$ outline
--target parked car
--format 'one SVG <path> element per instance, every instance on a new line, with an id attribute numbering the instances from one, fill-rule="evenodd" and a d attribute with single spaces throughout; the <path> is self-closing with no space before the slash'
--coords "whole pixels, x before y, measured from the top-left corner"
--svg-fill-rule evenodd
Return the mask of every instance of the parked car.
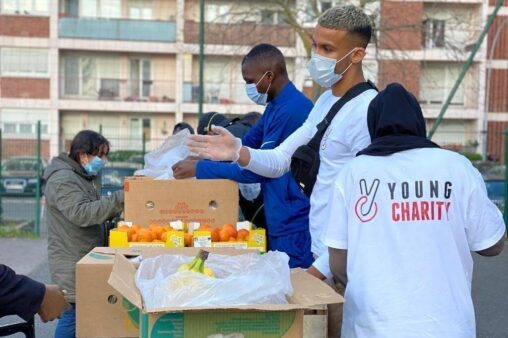
<path id="1" fill-rule="evenodd" d="M 2 164 L 2 170 L 0 182 L 0 191 L 3 195 L 22 196 L 35 196 L 38 178 L 37 177 L 37 157 L 21 156 L 15 156 L 3 161 Z M 46 160 L 41 160 L 41 175 L 47 164 Z"/>
<path id="2" fill-rule="evenodd" d="M 122 190 L 124 186 L 124 178 L 129 176 L 133 176 L 135 171 L 142 168 L 141 164 L 129 163 L 109 162 L 106 167 L 101 170 L 101 193 L 103 196 L 107 196 L 111 195 L 114 191 Z"/>

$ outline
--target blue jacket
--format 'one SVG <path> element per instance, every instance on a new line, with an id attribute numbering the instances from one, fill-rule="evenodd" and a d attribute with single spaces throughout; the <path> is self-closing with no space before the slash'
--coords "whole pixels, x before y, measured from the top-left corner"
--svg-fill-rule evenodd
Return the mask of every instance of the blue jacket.
<path id="1" fill-rule="evenodd" d="M 310 207 L 308 198 L 300 190 L 289 172 L 278 178 L 272 179 L 263 177 L 241 168 L 238 164 L 232 163 L 205 161 L 199 161 L 196 170 L 196 178 L 201 179 L 230 179 L 240 183 L 261 183 L 264 199 L 266 219 L 268 226 L 268 236 L 280 236 L 310 229 L 308 216 Z M 304 123 L 313 106 L 312 102 L 301 93 L 290 81 L 275 98 L 270 101 L 258 123 L 247 132 L 242 139 L 243 145 L 256 149 L 271 149 L 275 148 Z"/>

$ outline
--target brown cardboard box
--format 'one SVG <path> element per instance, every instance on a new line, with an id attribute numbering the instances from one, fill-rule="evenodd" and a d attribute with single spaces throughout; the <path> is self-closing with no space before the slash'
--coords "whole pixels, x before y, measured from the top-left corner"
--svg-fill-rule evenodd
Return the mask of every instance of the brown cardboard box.
<path id="1" fill-rule="evenodd" d="M 141 255 L 145 257 L 151 257 L 163 254 L 186 254 L 191 256 L 196 254 L 198 249 L 192 248 L 162 248 L 144 247 L 142 248 L 96 248 L 80 260 L 76 266 L 76 305 L 77 317 L 76 321 L 77 337 L 84 338 L 109 337 L 113 338 L 126 337 L 139 337 L 139 309 L 126 299 L 108 284 L 108 280 L 112 271 L 116 253 L 124 257 L 135 257 Z M 251 252 L 250 250 L 220 249 L 209 248 L 210 252 L 229 254 L 233 255 Z"/>
<path id="2" fill-rule="evenodd" d="M 301 269 L 295 269 L 291 271 L 291 280 L 294 291 L 287 304 L 249 305 L 245 306 L 218 308 L 190 308 L 182 307 L 157 309 L 148 311 L 144 308 L 141 295 L 135 284 L 136 267 L 122 255 L 117 255 L 110 278 L 108 283 L 124 297 L 141 310 L 140 331 L 140 338 L 149 338 L 170 337 L 177 338 L 216 337 L 223 334 L 229 335 L 234 334 L 239 337 L 270 337 L 299 338 L 303 336 L 304 309 L 312 308 L 316 306 L 343 302 L 343 298 L 327 285 Z"/>
<path id="3" fill-rule="evenodd" d="M 125 219 L 146 228 L 150 223 L 161 224 L 167 224 L 172 221 L 180 220 L 184 222 L 197 222 L 217 227 L 221 226 L 225 223 L 231 223 L 238 219 L 239 196 L 237 183 L 229 180 L 197 180 L 193 179 L 181 180 L 156 180 L 145 177 L 127 177 L 125 181 Z"/>

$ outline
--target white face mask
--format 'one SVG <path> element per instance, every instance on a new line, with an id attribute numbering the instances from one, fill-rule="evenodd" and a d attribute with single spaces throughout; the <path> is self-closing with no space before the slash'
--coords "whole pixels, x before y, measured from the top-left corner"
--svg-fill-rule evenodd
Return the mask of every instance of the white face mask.
<path id="1" fill-rule="evenodd" d="M 257 89 L 257 86 L 267 73 L 266 71 L 265 73 L 256 84 L 253 83 L 247 84 L 245 86 L 246 93 L 249 98 L 255 103 L 259 105 L 266 105 L 268 97 L 268 90 L 270 89 L 271 83 L 270 81 L 270 83 L 267 90 L 264 94 L 259 93 Z"/>
<path id="2" fill-rule="evenodd" d="M 342 79 L 344 73 L 351 67 L 352 63 L 340 74 L 335 74 L 335 65 L 345 59 L 345 58 L 357 49 L 353 49 L 343 57 L 337 61 L 334 59 L 323 56 L 312 51 L 310 60 L 307 67 L 312 79 L 322 87 L 328 88 Z"/>

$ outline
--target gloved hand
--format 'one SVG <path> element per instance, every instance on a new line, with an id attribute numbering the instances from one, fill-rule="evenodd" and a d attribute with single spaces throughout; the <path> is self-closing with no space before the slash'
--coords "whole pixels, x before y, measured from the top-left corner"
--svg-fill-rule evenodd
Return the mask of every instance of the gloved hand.
<path id="1" fill-rule="evenodd" d="M 235 162 L 239 159 L 242 146 L 241 139 L 237 138 L 226 129 L 219 126 L 212 126 L 212 130 L 216 135 L 207 136 L 201 135 L 192 135 L 190 136 L 187 144 L 190 151 L 197 154 L 201 158 L 217 161 L 231 161 Z"/>

